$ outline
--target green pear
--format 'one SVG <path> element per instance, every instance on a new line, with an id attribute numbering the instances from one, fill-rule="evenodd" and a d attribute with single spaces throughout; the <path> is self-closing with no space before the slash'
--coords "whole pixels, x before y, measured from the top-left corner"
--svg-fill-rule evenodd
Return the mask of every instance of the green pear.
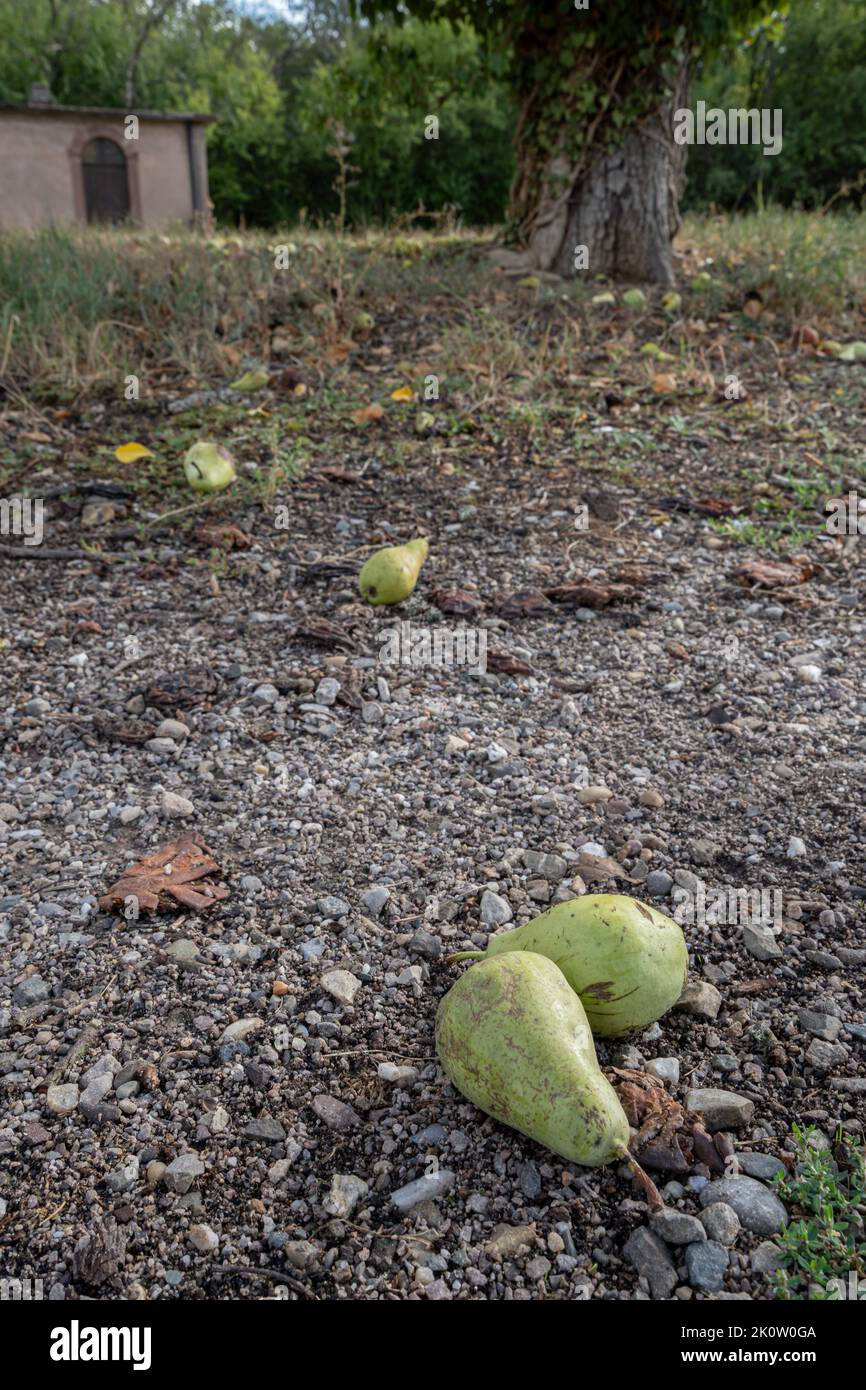
<path id="1" fill-rule="evenodd" d="M 204 492 L 212 492 L 221 490 L 229 486 L 236 478 L 236 471 L 232 456 L 223 446 L 209 441 L 198 441 L 184 455 L 184 469 L 187 480 L 194 490 Z"/>
<path id="2" fill-rule="evenodd" d="M 663 297 L 661 302 L 664 313 L 673 314 L 679 312 L 682 302 L 681 295 L 674 291 L 669 291 Z"/>
<path id="3" fill-rule="evenodd" d="M 599 306 L 610 305 L 614 305 L 616 301 L 615 295 L 609 291 L 602 291 L 593 296 L 591 302 L 595 305 Z"/>
<path id="4" fill-rule="evenodd" d="M 237 392 L 255 392 L 267 386 L 269 382 L 269 373 L 263 369 L 255 369 L 245 373 L 236 381 L 231 384 L 231 389 Z"/>
<path id="5" fill-rule="evenodd" d="M 420 537 L 400 546 L 383 548 L 373 554 L 362 567 L 358 582 L 361 595 L 373 604 L 398 604 L 413 592 L 422 565 L 428 553 L 428 543 L 426 538 Z"/>
<path id="6" fill-rule="evenodd" d="M 705 271 L 701 271 L 696 274 L 690 282 L 692 290 L 699 293 L 709 290 L 713 285 L 713 280 L 711 275 Z"/>
<path id="7" fill-rule="evenodd" d="M 440 1002 L 436 1020 L 436 1048 L 448 1079 L 465 1097 L 495 1119 L 523 1133 L 569 1161 L 589 1167 L 628 1158 L 629 1123 L 613 1089 L 599 1068 L 591 1032 L 582 1004 L 556 965 L 544 956 L 527 951 L 497 954 L 469 968 Z"/>
<path id="8" fill-rule="evenodd" d="M 623 295 L 623 303 L 629 308 L 638 311 L 643 310 L 646 306 L 646 297 L 643 291 L 638 288 L 633 288 L 626 291 Z"/>
<path id="9" fill-rule="evenodd" d="M 601 1036 L 618 1036 L 656 1021 L 676 1003 L 686 981 L 689 955 L 680 925 L 656 909 L 625 895 L 596 893 L 562 902 L 523 926 L 492 937 L 487 949 L 487 957 L 519 950 L 539 953 L 554 961 L 581 1000 L 594 1034 Z M 451 959 L 468 958 L 486 953 L 464 952 Z"/>
<path id="10" fill-rule="evenodd" d="M 845 346 L 836 354 L 838 360 L 848 362 L 859 361 L 866 358 L 866 343 L 859 341 L 855 341 Z"/>

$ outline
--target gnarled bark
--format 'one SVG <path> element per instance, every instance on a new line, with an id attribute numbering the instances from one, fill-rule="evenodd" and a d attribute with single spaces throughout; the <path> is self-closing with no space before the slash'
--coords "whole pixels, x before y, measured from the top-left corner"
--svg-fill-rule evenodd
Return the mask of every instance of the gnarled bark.
<path id="1" fill-rule="evenodd" d="M 572 277 L 576 270 L 575 259 L 578 247 L 586 247 L 589 274 L 605 274 L 617 279 L 670 286 L 674 281 L 671 244 L 680 224 L 679 201 L 685 166 L 685 148 L 673 139 L 673 112 L 686 104 L 689 77 L 683 68 L 663 103 L 624 134 L 619 143 L 595 148 L 590 138 L 578 164 L 571 165 L 560 155 L 549 160 L 533 187 L 531 169 L 539 160 L 530 143 L 522 145 L 512 207 L 524 250 L 513 264 Z"/>

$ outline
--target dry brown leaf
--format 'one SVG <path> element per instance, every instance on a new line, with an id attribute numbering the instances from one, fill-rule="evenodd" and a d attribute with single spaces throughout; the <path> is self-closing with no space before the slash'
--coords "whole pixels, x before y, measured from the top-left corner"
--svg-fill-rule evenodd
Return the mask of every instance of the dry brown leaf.
<path id="1" fill-rule="evenodd" d="M 187 834 L 152 854 L 146 856 L 126 870 L 99 900 L 99 906 L 104 910 L 120 910 L 129 896 L 136 896 L 141 910 L 154 911 L 182 907 L 203 911 L 229 896 L 229 887 L 213 878 L 221 874 L 221 869 L 198 834 Z"/>
<path id="2" fill-rule="evenodd" d="M 614 603 L 624 601 L 632 596 L 632 590 L 628 585 L 612 583 L 600 580 L 579 579 L 571 583 L 544 590 L 544 595 L 554 603 L 570 608 L 584 608 L 599 609 Z"/>
<path id="3" fill-rule="evenodd" d="M 529 664 L 498 647 L 488 647 L 486 658 L 488 670 L 514 675 L 521 674 L 532 674 L 532 668 Z"/>
<path id="4" fill-rule="evenodd" d="M 444 613 L 457 616 L 468 616 L 480 611 L 483 605 L 479 595 L 471 591 L 463 590 L 436 590 L 432 596 L 432 602 Z"/>
<path id="5" fill-rule="evenodd" d="M 747 587 L 756 586 L 764 588 L 775 588 L 801 584 L 809 580 L 814 572 L 814 566 L 807 556 L 792 557 L 791 562 L 771 561 L 757 558 L 746 561 L 733 571 L 733 577 L 740 583 Z"/>
<path id="6" fill-rule="evenodd" d="M 544 617 L 553 611 L 552 604 L 542 591 L 530 589 L 512 592 L 498 601 L 496 609 L 498 615 L 505 618 Z"/>
<path id="7" fill-rule="evenodd" d="M 226 549 L 249 549 L 254 543 L 253 538 L 235 525 L 227 523 L 206 523 L 199 527 L 196 533 L 196 540 L 205 546 Z"/>

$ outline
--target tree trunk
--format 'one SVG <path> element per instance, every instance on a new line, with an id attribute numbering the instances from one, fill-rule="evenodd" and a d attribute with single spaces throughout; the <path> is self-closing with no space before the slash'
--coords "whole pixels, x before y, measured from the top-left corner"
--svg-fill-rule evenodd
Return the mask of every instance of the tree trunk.
<path id="1" fill-rule="evenodd" d="M 532 119 L 524 120 L 525 137 L 518 133 L 518 170 L 512 194 L 512 219 L 522 251 L 512 264 L 570 276 L 581 271 L 632 282 L 673 285 L 672 241 L 680 224 L 679 201 L 685 166 L 685 148 L 673 139 L 673 112 L 687 104 L 688 72 L 683 66 L 660 104 L 611 141 L 601 115 L 591 122 L 579 162 L 571 162 L 560 154 L 542 160 L 532 146 Z"/>

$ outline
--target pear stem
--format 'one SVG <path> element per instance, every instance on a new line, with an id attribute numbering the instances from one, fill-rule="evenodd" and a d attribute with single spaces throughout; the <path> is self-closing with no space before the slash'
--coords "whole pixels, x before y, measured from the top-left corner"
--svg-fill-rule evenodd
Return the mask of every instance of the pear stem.
<path id="1" fill-rule="evenodd" d="M 648 1175 L 629 1151 L 624 1144 L 618 1151 L 619 1154 L 629 1167 L 636 1182 L 642 1188 L 651 1211 L 661 1211 L 664 1207 L 664 1202 L 657 1188 Z"/>
<path id="2" fill-rule="evenodd" d="M 486 956 L 486 951 L 480 950 L 471 950 L 454 953 L 445 958 L 445 963 L 449 964 L 472 958 L 480 958 Z"/>

